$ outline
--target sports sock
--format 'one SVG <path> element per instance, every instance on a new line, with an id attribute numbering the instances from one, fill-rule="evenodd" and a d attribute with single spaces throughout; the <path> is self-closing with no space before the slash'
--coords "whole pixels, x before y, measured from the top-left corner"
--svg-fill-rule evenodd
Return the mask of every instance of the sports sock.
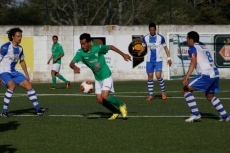
<path id="1" fill-rule="evenodd" d="M 57 77 L 61 80 L 66 83 L 68 82 L 60 73 Z"/>
<path id="2" fill-rule="evenodd" d="M 31 89 L 27 91 L 28 96 L 30 100 L 34 106 L 36 110 L 36 111 L 40 110 L 41 107 L 40 106 L 38 102 L 38 101 L 35 90 Z"/>
<path id="3" fill-rule="evenodd" d="M 161 89 L 161 92 L 165 92 L 165 89 L 164 82 L 163 78 L 159 78 L 161 79 L 158 79 L 158 82 Z"/>
<path id="4" fill-rule="evenodd" d="M 199 111 L 194 97 L 191 92 L 186 92 L 188 93 L 184 94 L 184 98 L 185 98 L 190 109 L 192 114 L 195 115 L 199 115 Z"/>
<path id="5" fill-rule="evenodd" d="M 211 102 L 216 109 L 220 114 L 222 117 L 222 119 L 226 119 L 228 116 L 228 115 L 220 101 L 217 97 L 213 97 L 211 101 Z"/>
<path id="6" fill-rule="evenodd" d="M 153 86 L 154 88 L 153 80 L 148 80 L 147 82 L 148 86 L 147 84 L 149 95 L 152 96 L 153 96 Z"/>
<path id="7" fill-rule="evenodd" d="M 52 83 L 55 88 L 56 86 L 56 76 L 52 76 Z"/>
<path id="8" fill-rule="evenodd" d="M 112 112 L 113 113 L 119 114 L 121 112 L 115 107 L 113 106 L 115 105 L 113 105 L 107 101 L 105 99 L 102 104 L 102 105 Z"/>
<path id="9" fill-rule="evenodd" d="M 4 97 L 3 110 L 2 112 L 4 113 L 8 112 L 8 108 L 11 98 L 13 94 L 13 91 L 9 89 L 7 89 L 7 90 Z"/>
<path id="10" fill-rule="evenodd" d="M 123 103 L 116 99 L 113 95 L 109 95 L 108 100 L 107 101 L 112 104 L 118 107 L 123 106 L 121 105 L 125 105 Z"/>

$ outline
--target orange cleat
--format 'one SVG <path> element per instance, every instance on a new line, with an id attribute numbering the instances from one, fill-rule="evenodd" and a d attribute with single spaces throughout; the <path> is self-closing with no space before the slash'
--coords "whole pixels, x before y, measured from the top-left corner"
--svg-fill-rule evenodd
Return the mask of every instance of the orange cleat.
<path id="1" fill-rule="evenodd" d="M 164 91 L 162 94 L 162 100 L 166 100 L 167 98 L 166 93 Z"/>
<path id="2" fill-rule="evenodd" d="M 145 100 L 149 101 L 154 99 L 154 97 L 152 96 L 150 96 Z"/>

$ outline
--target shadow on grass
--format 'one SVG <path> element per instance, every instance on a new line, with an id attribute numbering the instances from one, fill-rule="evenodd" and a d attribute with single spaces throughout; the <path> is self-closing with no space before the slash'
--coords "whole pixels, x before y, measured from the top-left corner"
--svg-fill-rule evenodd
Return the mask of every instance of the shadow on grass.
<path id="1" fill-rule="evenodd" d="M 213 119 L 214 120 L 218 120 L 221 118 L 219 116 L 212 113 L 210 113 L 200 112 L 201 118 Z M 185 119 L 189 118 L 187 117 L 188 118 L 183 118 Z"/>
<path id="2" fill-rule="evenodd" d="M 107 118 L 107 119 L 110 118 L 112 115 L 112 113 L 104 112 L 92 112 L 94 113 L 80 114 L 86 117 L 88 119 L 92 119 Z M 126 120 L 128 118 L 123 119 L 125 118 L 121 118 L 120 116 L 116 119 L 122 119 Z"/>
<path id="3" fill-rule="evenodd" d="M 0 132 L 3 132 L 11 130 L 15 130 L 21 125 L 17 122 L 19 121 L 12 121 L 5 123 L 1 123 L 0 126 Z M 0 150 L 1 152 L 1 148 Z"/>
<path id="4" fill-rule="evenodd" d="M 10 110 L 9 114 L 17 115 L 26 114 L 30 113 L 28 114 L 36 114 L 36 112 L 35 108 L 30 108 L 26 109 L 23 109 L 11 111 Z"/>
<path id="5" fill-rule="evenodd" d="M 15 148 L 10 147 L 13 145 L 7 145 L 9 144 L 5 145 L 0 145 L 0 149 L 1 153 L 14 153 L 18 150 Z"/>
<path id="6" fill-rule="evenodd" d="M 211 119 L 218 120 L 221 118 L 219 116 L 211 113 L 208 113 L 200 112 L 202 118 L 208 118 Z"/>

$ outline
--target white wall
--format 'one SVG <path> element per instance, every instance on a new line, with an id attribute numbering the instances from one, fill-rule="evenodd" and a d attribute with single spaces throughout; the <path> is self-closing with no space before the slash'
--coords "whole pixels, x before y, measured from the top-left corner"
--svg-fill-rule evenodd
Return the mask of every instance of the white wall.
<path id="1" fill-rule="evenodd" d="M 51 65 L 47 65 L 47 62 L 51 55 L 52 37 L 53 35 L 57 35 L 59 38 L 59 42 L 64 47 L 65 55 L 62 59 L 62 65 L 60 73 L 69 80 L 72 81 L 93 80 L 94 79 L 91 71 L 82 65 L 80 65 L 82 68 L 81 74 L 74 75 L 72 70 L 68 67 L 70 62 L 74 56 L 77 49 L 80 48 L 79 41 L 79 35 L 85 32 L 90 33 L 92 37 L 106 37 L 106 44 L 110 45 L 114 45 L 124 52 L 129 54 L 128 50 L 128 46 L 132 40 L 132 35 L 144 35 L 148 33 L 148 25 L 141 26 L 0 26 L 0 36 L 7 36 L 6 31 L 14 27 L 20 27 L 23 31 L 23 36 L 32 36 L 34 43 L 34 71 L 30 73 L 32 81 L 37 82 L 51 82 L 51 74 L 50 76 Z M 128 62 L 124 61 L 120 55 L 116 54 L 111 50 L 106 56 L 112 71 L 114 80 L 146 80 L 147 76 L 144 68 L 140 67 L 145 66 L 145 62 L 142 62 L 138 67 L 132 68 L 132 62 Z M 186 33 L 192 30 L 194 30 L 200 33 L 229 33 L 230 25 L 212 25 L 202 26 L 168 25 L 158 25 L 157 28 L 158 32 L 164 36 L 167 42 L 167 34 L 175 32 L 182 33 Z M 168 68 L 166 62 L 166 55 L 164 54 L 163 73 L 163 77 L 167 80 L 169 77 Z M 219 70 L 224 73 L 225 77 L 230 77 L 229 67 Z M 30 60 L 28 56 L 26 56 L 26 60 Z"/>

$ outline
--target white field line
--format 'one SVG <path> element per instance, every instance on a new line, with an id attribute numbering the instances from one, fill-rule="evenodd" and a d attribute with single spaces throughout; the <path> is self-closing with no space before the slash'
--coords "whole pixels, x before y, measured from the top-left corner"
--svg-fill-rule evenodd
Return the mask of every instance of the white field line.
<path id="1" fill-rule="evenodd" d="M 111 116 L 99 115 L 52 115 L 44 114 L 43 118 L 44 117 L 47 117 L 45 116 L 52 117 L 69 117 L 84 118 L 107 118 Z M 164 116 L 160 115 L 162 116 L 152 115 L 136 115 L 134 116 L 130 115 L 132 116 L 127 116 L 127 118 L 186 118 L 190 116 L 172 116 L 162 115 Z M 40 117 L 42 116 L 32 115 L 13 115 L 11 116 L 22 117 Z M 213 118 L 217 116 L 201 116 L 204 118 L 210 117 Z M 120 115 L 119 118 L 122 118 Z"/>
<path id="2" fill-rule="evenodd" d="M 69 96 L 80 97 L 95 96 L 95 94 L 37 94 L 37 96 Z M 120 93 L 118 94 L 117 92 L 116 97 L 125 97 L 130 98 L 128 97 L 135 98 L 142 98 L 147 96 L 145 95 L 141 96 L 133 95 L 124 95 Z M 18 94 L 16 93 L 12 96 L 15 97 L 22 97 L 26 96 L 27 98 L 27 94 Z M 174 96 L 172 97 L 168 96 L 167 99 L 184 99 L 184 97 L 183 96 L 179 97 L 174 97 Z M 207 99 L 204 97 L 194 97 L 197 99 Z M 230 97 L 228 98 L 218 97 L 221 99 L 228 99 L 226 100 L 230 99 Z M 4 95 L 2 94 L 0 94 L 0 97 L 4 97 Z M 136 92 L 139 93 L 141 92 Z"/>

